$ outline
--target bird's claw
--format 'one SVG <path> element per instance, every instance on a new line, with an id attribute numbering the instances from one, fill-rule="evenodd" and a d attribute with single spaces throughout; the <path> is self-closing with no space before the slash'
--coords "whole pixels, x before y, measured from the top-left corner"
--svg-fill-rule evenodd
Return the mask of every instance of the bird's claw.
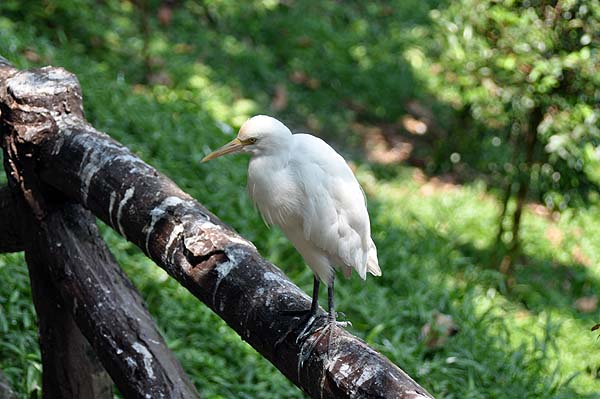
<path id="1" fill-rule="evenodd" d="M 335 326 L 342 328 L 352 326 L 352 323 L 349 321 L 338 321 L 336 317 L 332 318 L 330 315 L 316 314 L 311 314 L 311 316 L 306 323 L 303 329 L 296 339 L 296 343 L 303 341 L 311 335 L 316 332 L 320 329 L 324 329 Z M 327 319 L 323 326 L 319 328 L 316 328 L 313 332 L 313 326 L 319 317 L 326 317 Z M 341 315 L 343 313 L 337 313 Z"/>
<path id="2" fill-rule="evenodd" d="M 332 347 L 334 339 L 334 333 L 335 327 L 339 327 L 344 328 L 352 325 L 350 321 L 337 321 L 334 316 L 333 318 L 328 314 L 326 321 L 316 329 L 308 331 L 298 337 L 296 341 L 304 341 L 309 345 L 305 348 L 302 344 L 298 365 L 299 369 L 302 368 L 305 362 L 311 355 L 314 350 L 324 337 L 327 337 L 327 350 L 326 355 L 328 360 L 333 352 Z M 317 333 L 319 334 L 311 341 L 308 341 L 308 338 Z"/>
<path id="3" fill-rule="evenodd" d="M 275 344 L 275 348 L 279 347 L 287 338 L 292 332 L 303 326 L 303 327 L 295 342 L 298 343 L 309 335 L 313 325 L 318 318 L 323 316 L 317 313 L 313 313 L 310 309 L 308 310 L 289 310 L 281 311 L 281 314 L 291 316 L 294 318 L 299 318 L 298 322 L 291 322 L 290 326 L 282 336 L 277 340 Z"/>
<path id="4" fill-rule="evenodd" d="M 351 325 L 353 324 L 349 321 L 336 321 L 333 323 L 339 327 L 344 328 L 353 326 Z"/>
<path id="5" fill-rule="evenodd" d="M 311 314 L 309 318 L 306 322 L 304 327 L 298 336 L 297 335 L 296 342 L 297 344 L 305 339 L 310 335 L 311 335 L 312 327 L 318 318 L 320 316 L 316 314 Z"/>

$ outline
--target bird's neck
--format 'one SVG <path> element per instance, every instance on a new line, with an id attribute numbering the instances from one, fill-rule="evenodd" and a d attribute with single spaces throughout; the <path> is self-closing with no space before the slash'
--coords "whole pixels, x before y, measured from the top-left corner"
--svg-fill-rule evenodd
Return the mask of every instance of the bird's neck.
<path id="1" fill-rule="evenodd" d="M 252 154 L 250 163 L 260 163 L 263 167 L 278 168 L 285 167 L 288 163 L 291 156 L 291 140 L 279 140 L 275 142 L 270 142 L 267 146 Z"/>

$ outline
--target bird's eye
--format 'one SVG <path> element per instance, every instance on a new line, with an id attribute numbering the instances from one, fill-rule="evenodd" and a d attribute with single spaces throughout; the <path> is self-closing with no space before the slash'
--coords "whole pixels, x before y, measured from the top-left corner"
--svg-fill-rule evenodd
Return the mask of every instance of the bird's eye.
<path id="1" fill-rule="evenodd" d="M 254 144 L 257 140 L 257 138 L 253 137 L 248 139 L 249 143 Z"/>

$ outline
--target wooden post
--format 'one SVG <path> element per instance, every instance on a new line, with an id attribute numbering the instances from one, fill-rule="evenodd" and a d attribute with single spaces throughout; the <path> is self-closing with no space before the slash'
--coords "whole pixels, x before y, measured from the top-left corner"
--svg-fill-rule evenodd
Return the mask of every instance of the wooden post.
<path id="1" fill-rule="evenodd" d="M 43 221 L 36 221 L 29 215 L 31 234 L 26 254 L 30 270 L 38 265 L 48 273 L 45 283 L 52 282 L 59 294 L 59 300 L 72 315 L 77 325 L 91 345 L 122 394 L 127 398 L 197 398 L 198 394 L 164 341 L 146 308 L 141 297 L 119 267 L 100 236 L 93 216 L 79 205 L 69 204 L 48 213 Z M 45 333 L 40 335 L 47 338 L 50 334 Z M 45 369 L 50 363 L 44 362 Z M 105 396 L 88 396 L 93 398 Z M 87 396 L 71 396 L 75 398 Z"/>
<path id="2" fill-rule="evenodd" d="M 146 253 L 154 261 L 221 317 L 237 332 L 293 382 L 313 398 L 433 398 L 430 394 L 390 361 L 339 326 L 334 329 L 330 346 L 320 334 L 324 319 L 318 320 L 306 336 L 301 334 L 302 328 L 291 329 L 294 318 L 282 315 L 283 310 L 310 308 L 310 299 L 276 267 L 261 257 L 251 243 L 241 237 L 172 182 L 108 136 L 97 131 L 84 120 L 81 102 L 81 93 L 75 76 L 62 69 L 49 68 L 19 72 L 4 80 L 5 91 L 0 88 L 0 104 L 6 122 L 6 132 L 17 142 L 34 149 L 40 183 L 83 205 Z M 280 346 L 274 344 L 285 337 Z"/>
<path id="3" fill-rule="evenodd" d="M 198 394 L 160 335 L 140 296 L 118 266 L 98 233 L 94 217 L 79 205 L 65 202 L 65 197 L 44 184 L 34 172 L 36 164 L 33 147 L 23 142 L 10 132 L 23 127 L 11 124 L 14 109 L 9 109 L 0 103 L 2 136 L 2 145 L 5 152 L 5 167 L 16 195 L 5 195 L 6 189 L 1 190 L 4 205 L 0 209 L 13 214 L 18 222 L 7 232 L 17 237 L 15 241 L 24 247 L 30 273 L 34 301 L 38 315 L 43 368 L 43 398 L 112 398 L 112 383 L 94 355 L 94 350 L 125 398 L 197 398 Z M 34 130 L 47 128 L 43 116 L 28 120 Z M 0 66 L 0 86 L 2 73 Z"/>
<path id="4" fill-rule="evenodd" d="M 8 186 L 2 186 L 0 190 L 0 253 L 19 252 L 23 250 L 24 246 L 19 234 L 19 222 L 16 217 L 16 202 Z"/>
<path id="5" fill-rule="evenodd" d="M 34 237 L 28 237 L 26 255 L 32 289 L 33 300 L 37 314 L 40 346 L 43 367 L 42 380 L 42 391 L 44 399 L 75 399 L 80 398 L 103 399 L 112 399 L 112 383 L 89 344 L 81 333 L 51 280 L 47 265 L 48 260 L 38 249 L 43 244 Z M 27 231 L 31 232 L 36 228 L 30 225 Z M 63 259 L 53 259 L 54 262 L 61 262 Z"/>

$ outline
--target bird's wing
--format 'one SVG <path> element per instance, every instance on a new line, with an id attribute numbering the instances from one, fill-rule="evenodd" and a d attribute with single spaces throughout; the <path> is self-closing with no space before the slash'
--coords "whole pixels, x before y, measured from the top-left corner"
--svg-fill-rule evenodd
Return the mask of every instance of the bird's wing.
<path id="1" fill-rule="evenodd" d="M 304 238 L 329 254 L 338 265 L 354 268 L 364 280 L 366 276 L 369 251 L 372 242 L 370 235 L 370 224 L 365 199 L 359 184 L 344 159 L 323 141 L 313 136 L 296 134 L 298 143 L 294 157 L 299 159 L 293 170 L 298 174 L 297 178 L 301 185 L 305 200 L 302 218 Z"/>

